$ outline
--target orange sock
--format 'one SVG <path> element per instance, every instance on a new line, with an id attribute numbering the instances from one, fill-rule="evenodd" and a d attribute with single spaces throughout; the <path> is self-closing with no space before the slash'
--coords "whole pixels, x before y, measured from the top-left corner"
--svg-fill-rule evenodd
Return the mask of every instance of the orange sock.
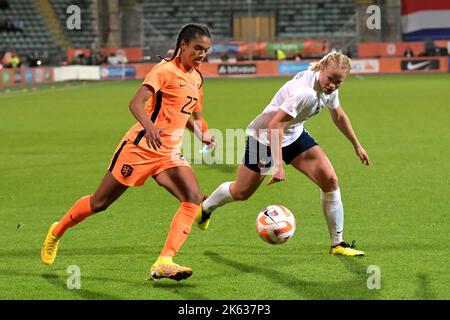
<path id="1" fill-rule="evenodd" d="M 90 203 L 90 199 L 93 195 L 89 195 L 79 199 L 61 219 L 58 224 L 53 231 L 53 236 L 61 237 L 67 229 L 74 226 L 82 221 L 86 218 L 94 213 L 91 208 Z"/>
<path id="2" fill-rule="evenodd" d="M 191 227 L 195 219 L 197 212 L 199 208 L 199 205 L 193 203 L 185 202 L 181 202 L 180 206 L 175 215 L 172 221 L 168 235 L 162 251 L 160 256 L 168 256 L 173 257 L 179 250 L 187 238 L 191 230 Z"/>

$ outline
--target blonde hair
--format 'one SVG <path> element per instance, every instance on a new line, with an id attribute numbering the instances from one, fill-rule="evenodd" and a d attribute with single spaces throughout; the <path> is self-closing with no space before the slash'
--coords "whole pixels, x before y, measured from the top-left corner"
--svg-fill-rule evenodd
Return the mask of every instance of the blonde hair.
<path id="1" fill-rule="evenodd" d="M 327 68 L 331 63 L 337 68 L 341 70 L 343 70 L 347 73 L 349 73 L 351 68 L 351 59 L 347 56 L 337 51 L 333 51 L 324 56 L 320 61 L 312 63 L 309 68 L 312 71 L 319 71 Z"/>

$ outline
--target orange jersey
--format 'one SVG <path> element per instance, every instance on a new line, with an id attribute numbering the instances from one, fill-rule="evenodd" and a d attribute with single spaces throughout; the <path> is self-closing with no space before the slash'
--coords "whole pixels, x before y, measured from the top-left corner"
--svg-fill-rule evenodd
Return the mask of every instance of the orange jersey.
<path id="1" fill-rule="evenodd" d="M 180 64 L 177 58 L 170 61 L 162 61 L 154 67 L 146 76 L 142 84 L 153 88 L 154 92 L 152 96 L 147 102 L 145 108 L 147 114 L 156 127 L 164 130 L 161 134 L 162 147 L 156 151 L 149 147 L 143 138 L 145 131 L 142 125 L 138 122 L 127 132 L 126 137 L 137 145 L 148 150 L 163 155 L 178 153 L 180 152 L 184 130 L 188 119 L 193 112 L 200 112 L 202 109 L 202 103 L 203 93 L 201 76 L 197 70 L 193 69 L 189 72 Z"/>

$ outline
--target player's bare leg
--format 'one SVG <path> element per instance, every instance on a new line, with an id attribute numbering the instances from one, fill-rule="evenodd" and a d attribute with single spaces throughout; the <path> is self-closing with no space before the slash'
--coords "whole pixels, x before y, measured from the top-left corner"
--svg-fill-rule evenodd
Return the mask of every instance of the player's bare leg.
<path id="1" fill-rule="evenodd" d="M 70 228 L 81 222 L 92 214 L 103 211 L 118 198 L 119 198 L 128 187 L 119 183 L 110 172 L 107 172 L 99 186 L 94 194 L 83 197 L 78 200 L 61 219 L 59 222 L 52 223 L 46 235 L 41 251 L 41 259 L 44 264 L 52 264 L 55 260 L 60 240 L 65 231 Z"/>
<path id="2" fill-rule="evenodd" d="M 100 212 L 105 210 L 123 194 L 129 187 L 118 182 L 111 173 L 112 172 L 107 172 L 104 177 L 102 181 L 97 189 L 90 199 L 90 203 L 92 210 L 96 213 Z"/>
<path id="3" fill-rule="evenodd" d="M 252 170 L 241 164 L 238 168 L 235 182 L 230 184 L 230 192 L 234 200 L 244 201 L 251 197 L 254 194 L 261 184 L 265 177 L 265 175 L 262 175 Z"/>
<path id="4" fill-rule="evenodd" d="M 331 244 L 330 253 L 351 256 L 361 256 L 365 254 L 361 251 L 355 250 L 343 240 L 344 212 L 338 183 L 338 179 L 334 170 L 327 156 L 319 146 L 315 146 L 310 149 L 297 156 L 290 164 L 310 178 L 321 190 L 321 201 L 323 210 L 327 221 Z"/>
<path id="5" fill-rule="evenodd" d="M 242 164 L 238 167 L 236 179 L 234 182 L 226 182 L 220 185 L 202 204 L 196 219 L 200 229 L 204 230 L 208 228 L 210 221 L 211 214 L 215 209 L 233 201 L 244 201 L 251 197 L 256 191 L 261 184 L 265 177 L 266 176 L 251 170 Z"/>

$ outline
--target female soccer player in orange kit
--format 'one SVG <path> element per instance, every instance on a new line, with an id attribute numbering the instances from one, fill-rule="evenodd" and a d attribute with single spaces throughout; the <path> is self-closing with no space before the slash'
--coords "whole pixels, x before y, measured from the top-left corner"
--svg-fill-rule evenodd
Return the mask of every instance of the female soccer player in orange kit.
<path id="1" fill-rule="evenodd" d="M 123 194 L 129 186 L 142 186 L 150 175 L 159 185 L 164 187 L 180 201 L 180 206 L 173 219 L 165 244 L 159 257 L 150 269 L 152 279 L 167 278 L 178 280 L 185 279 L 192 275 L 192 269 L 175 264 L 172 259 L 185 241 L 190 231 L 201 202 L 202 197 L 196 177 L 188 162 L 182 157 L 180 150 L 185 126 L 194 132 L 194 127 L 201 129 L 201 139 L 206 144 L 214 143 L 214 138 L 207 133 L 207 125 L 202 116 L 202 76 L 197 69 L 203 61 L 211 45 L 211 34 L 206 26 L 198 24 L 186 24 L 179 32 L 175 50 L 171 59 L 164 59 L 149 72 L 129 104 L 130 110 L 138 121 L 125 135 L 114 153 L 107 172 L 95 193 L 79 199 L 61 219 L 50 226 L 41 251 L 41 258 L 44 264 L 53 264 L 60 240 L 66 230 L 74 226 L 95 213 L 103 211 Z M 196 124 L 189 119 L 192 114 Z"/>

